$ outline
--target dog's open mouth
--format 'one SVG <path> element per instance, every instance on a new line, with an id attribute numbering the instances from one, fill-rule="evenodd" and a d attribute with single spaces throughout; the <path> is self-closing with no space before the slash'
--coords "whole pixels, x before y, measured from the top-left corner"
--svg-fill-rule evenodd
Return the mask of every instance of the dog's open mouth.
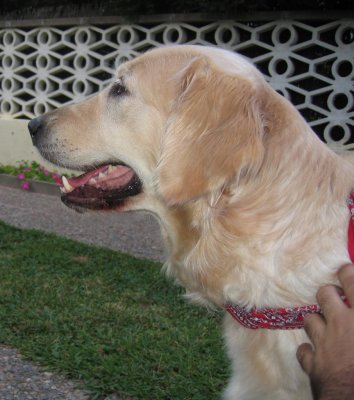
<path id="1" fill-rule="evenodd" d="M 62 194 L 61 200 L 69 207 L 79 210 L 83 208 L 94 210 L 115 209 L 121 206 L 129 197 L 134 196 L 140 193 L 142 189 L 142 185 L 140 180 L 133 169 L 125 165 L 103 165 L 76 177 L 70 178 L 62 177 L 63 183 L 60 187 Z"/>

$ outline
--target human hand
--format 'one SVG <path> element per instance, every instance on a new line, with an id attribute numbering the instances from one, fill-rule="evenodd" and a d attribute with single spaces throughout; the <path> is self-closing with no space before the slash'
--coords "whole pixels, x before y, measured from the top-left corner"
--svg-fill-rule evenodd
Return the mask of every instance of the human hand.
<path id="1" fill-rule="evenodd" d="M 304 343 L 298 347 L 297 357 L 303 369 L 309 376 L 314 400 L 354 400 L 354 309 L 345 304 L 339 295 L 344 293 L 350 305 L 354 306 L 354 265 L 346 265 L 339 270 L 338 275 L 343 291 L 335 286 L 327 286 L 320 288 L 317 294 L 317 299 L 323 313 L 322 315 L 314 314 L 306 316 L 304 323 L 306 332 L 314 345 Z"/>

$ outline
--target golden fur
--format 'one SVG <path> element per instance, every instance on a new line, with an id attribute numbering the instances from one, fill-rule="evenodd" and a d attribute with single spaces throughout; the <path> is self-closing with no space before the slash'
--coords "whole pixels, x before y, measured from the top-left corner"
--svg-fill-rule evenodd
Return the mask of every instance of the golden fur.
<path id="1" fill-rule="evenodd" d="M 166 272 L 184 286 L 191 300 L 219 307 L 228 302 L 245 306 L 274 307 L 314 304 L 316 292 L 321 285 L 336 282 L 336 270 L 349 260 L 347 248 L 347 229 L 349 217 L 346 200 L 354 182 L 354 167 L 327 148 L 316 136 L 293 106 L 270 87 L 258 71 L 241 56 L 219 49 L 194 46 L 179 46 L 154 50 L 120 67 L 117 74 L 130 93 L 118 100 L 109 96 L 109 88 L 81 104 L 65 107 L 47 115 L 48 137 L 47 152 L 55 152 L 57 163 L 73 169 L 89 163 L 99 164 L 109 160 L 120 160 L 133 168 L 141 179 L 144 190 L 140 195 L 130 198 L 125 209 L 142 209 L 154 213 L 159 220 L 168 250 Z M 231 380 L 224 394 L 225 399 L 304 400 L 311 398 L 308 380 L 298 365 L 295 354 L 298 345 L 307 340 L 303 330 L 288 331 L 246 330 L 226 314 L 224 325 L 226 342 L 233 369 Z"/>

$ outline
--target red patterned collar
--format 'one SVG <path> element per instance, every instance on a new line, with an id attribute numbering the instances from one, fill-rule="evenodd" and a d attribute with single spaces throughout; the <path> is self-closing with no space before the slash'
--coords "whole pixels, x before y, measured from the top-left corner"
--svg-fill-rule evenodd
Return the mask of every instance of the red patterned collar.
<path id="1" fill-rule="evenodd" d="M 304 324 L 303 322 L 305 315 L 312 313 L 322 313 L 318 304 L 314 305 L 294 307 L 274 308 L 254 308 L 250 309 L 236 305 L 226 304 L 224 307 L 236 321 L 245 327 L 251 329 L 280 329 L 287 330 L 303 328 Z M 348 205 L 351 215 L 348 230 L 348 252 L 353 263 L 354 261 L 354 190 L 348 200 Z M 343 296 L 343 301 L 347 303 L 347 301 Z"/>
<path id="2" fill-rule="evenodd" d="M 237 322 L 250 329 L 287 329 L 285 330 L 302 328 L 304 316 L 311 313 L 316 313 L 320 312 L 320 307 L 316 305 L 305 306 L 289 308 L 253 308 L 249 310 L 245 307 L 227 304 L 225 308 Z"/>
<path id="3" fill-rule="evenodd" d="M 350 257 L 351 261 L 354 262 L 354 190 L 353 190 L 350 195 L 347 202 L 351 217 L 349 221 L 348 234 L 348 250 Z"/>

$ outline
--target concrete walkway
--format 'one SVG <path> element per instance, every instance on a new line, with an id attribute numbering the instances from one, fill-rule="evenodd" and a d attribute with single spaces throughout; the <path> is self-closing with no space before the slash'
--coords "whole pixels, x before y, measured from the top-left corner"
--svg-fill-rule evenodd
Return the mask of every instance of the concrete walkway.
<path id="1" fill-rule="evenodd" d="M 62 204 L 59 197 L 55 196 L 29 192 L 0 185 L 0 220 L 20 228 L 32 228 L 54 233 L 83 242 L 98 245 L 125 252 L 136 256 L 158 260 L 163 260 L 164 254 L 160 239 L 159 227 L 153 217 L 142 213 L 91 213 L 79 214 L 69 209 Z M 85 393 L 75 389 L 75 384 L 54 374 L 43 372 L 35 364 L 24 361 L 16 351 L 0 345 L 0 399 L 7 400 L 86 400 L 90 397 Z M 105 400 L 124 400 L 115 396 L 111 396 Z"/>
<path id="2" fill-rule="evenodd" d="M 154 217 L 145 213 L 134 212 L 128 213 L 100 212 L 80 214 L 64 206 L 59 196 L 55 196 L 29 192 L 0 185 L 0 219 L 9 224 L 22 228 L 32 228 L 54 233 L 83 242 L 106 247 L 141 257 L 163 261 L 164 253 L 160 238 L 160 229 Z"/>

